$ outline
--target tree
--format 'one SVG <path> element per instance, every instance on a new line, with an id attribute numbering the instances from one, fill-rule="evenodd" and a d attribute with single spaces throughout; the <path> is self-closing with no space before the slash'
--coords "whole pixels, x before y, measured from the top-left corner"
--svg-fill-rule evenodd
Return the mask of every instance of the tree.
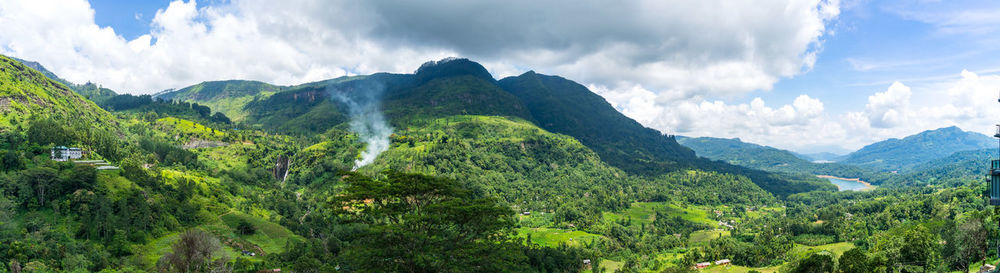
<path id="1" fill-rule="evenodd" d="M 806 258 L 799 262 L 797 266 L 790 273 L 832 273 L 834 270 L 834 260 L 832 256 L 826 253 L 813 253 Z"/>
<path id="2" fill-rule="evenodd" d="M 953 258 L 956 269 L 960 270 L 964 272 L 969 270 L 970 262 L 984 260 L 988 246 L 988 233 L 981 218 L 970 218 L 957 227 L 958 231 L 954 233 L 954 243 L 956 248 L 956 252 Z"/>
<path id="3" fill-rule="evenodd" d="M 39 167 L 28 169 L 22 172 L 22 179 L 28 183 L 27 186 L 29 186 L 33 195 L 38 201 L 39 207 L 44 206 L 48 194 L 51 188 L 55 186 L 58 179 L 57 171 L 48 167 Z"/>
<path id="4" fill-rule="evenodd" d="M 922 225 L 908 225 L 895 228 L 879 235 L 873 249 L 878 255 L 881 265 L 891 268 L 899 268 L 907 272 L 921 272 L 933 267 L 937 264 L 939 257 L 939 237 Z"/>
<path id="5" fill-rule="evenodd" d="M 180 235 L 178 240 L 172 247 L 172 252 L 168 253 L 161 257 L 157 264 L 159 272 L 183 272 L 187 273 L 200 272 L 222 272 L 226 271 L 226 263 L 228 259 L 224 257 L 218 258 L 212 254 L 221 248 L 219 240 L 206 232 L 196 229 L 192 229 Z"/>
<path id="6" fill-rule="evenodd" d="M 847 251 L 842 254 L 839 260 L 839 272 L 846 273 L 859 273 L 874 272 L 874 267 L 869 258 L 861 248 L 854 248 Z"/>
<path id="7" fill-rule="evenodd" d="M 92 189 L 96 183 L 97 176 L 97 172 L 95 168 L 87 165 L 77 165 L 68 171 L 63 184 L 64 192 L 71 192 L 78 189 Z"/>
<path id="8" fill-rule="evenodd" d="M 42 145 L 52 144 L 61 145 L 66 145 L 73 141 L 72 133 L 55 121 L 49 118 L 33 119 L 29 124 L 29 128 L 27 132 L 27 139 L 34 143 Z"/>
<path id="9" fill-rule="evenodd" d="M 525 271 L 523 254 L 519 253 L 520 245 L 512 240 L 513 211 L 491 199 L 477 197 L 452 180 L 422 175 L 387 172 L 382 179 L 375 179 L 356 173 L 349 173 L 345 179 L 348 185 L 343 194 L 336 198 L 334 208 L 348 217 L 350 221 L 366 224 L 370 227 L 357 241 L 351 243 L 345 254 L 352 267 L 363 272 L 482 272 Z"/>
<path id="10" fill-rule="evenodd" d="M 252 224 L 247 221 L 243 219 L 241 219 L 237 225 L 237 230 L 240 234 L 245 235 L 251 235 L 255 233 L 256 233 L 256 229 Z"/>

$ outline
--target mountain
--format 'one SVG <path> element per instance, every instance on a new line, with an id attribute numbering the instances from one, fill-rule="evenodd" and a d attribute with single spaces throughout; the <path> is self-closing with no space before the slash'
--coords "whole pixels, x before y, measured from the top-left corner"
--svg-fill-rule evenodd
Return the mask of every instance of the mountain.
<path id="1" fill-rule="evenodd" d="M 721 160 L 732 164 L 772 172 L 799 173 L 818 175 L 827 175 L 850 178 L 860 178 L 867 181 L 875 177 L 871 172 L 856 166 L 834 163 L 817 163 L 804 159 L 792 152 L 771 147 L 743 142 L 739 138 L 730 139 L 705 137 L 691 138 L 679 138 L 679 142 L 683 145 L 692 148 L 698 155 L 717 160 Z"/>
<path id="2" fill-rule="evenodd" d="M 94 103 L 78 94 L 62 83 L 45 76 L 45 74 L 14 59 L 0 55 L 0 112 L 3 116 L 0 126 L 8 128 L 24 122 L 28 119 L 34 117 L 49 117 L 67 121 L 72 119 L 98 124 L 106 124 L 114 121 L 113 117 Z"/>
<path id="3" fill-rule="evenodd" d="M 257 81 L 235 80 L 229 80 L 225 81 L 212 81 L 204 82 L 177 90 L 165 92 L 154 95 L 154 98 L 159 98 L 167 100 L 176 100 L 192 102 L 207 106 L 216 111 L 221 112 L 234 121 L 241 121 L 245 119 L 248 114 L 244 108 L 247 103 L 256 99 L 262 99 L 281 91 L 283 87 Z"/>
<path id="4" fill-rule="evenodd" d="M 998 153 L 996 148 L 981 149 L 957 152 L 942 158 L 935 159 L 912 167 L 906 172 L 895 176 L 891 176 L 886 183 L 898 186 L 922 186 L 955 187 L 967 184 L 972 184 L 976 186 L 985 181 L 991 161 L 997 159 Z"/>
<path id="5" fill-rule="evenodd" d="M 996 140 L 988 136 L 979 133 L 962 131 L 959 127 L 952 126 L 923 132 L 900 139 L 890 139 L 868 145 L 857 151 L 846 156 L 840 163 L 862 166 L 884 171 L 907 171 L 918 165 L 962 151 L 984 149 L 998 146 Z"/>
<path id="6" fill-rule="evenodd" d="M 93 83 L 77 84 L 68 81 L 59 77 L 39 63 L 16 58 L 10 58 L 22 63 L 23 64 L 38 71 L 48 78 L 63 84 L 79 94 L 93 101 L 100 101 L 115 96 L 117 93 L 110 89 L 104 88 Z"/>
<path id="7" fill-rule="evenodd" d="M 842 154 L 838 154 L 829 152 L 820 152 L 818 153 L 810 153 L 806 154 L 794 153 L 799 157 L 806 160 L 813 161 L 835 162 L 844 158 L 846 155 Z"/>
<path id="8" fill-rule="evenodd" d="M 574 137 L 601 155 L 602 159 L 624 170 L 642 173 L 653 173 L 693 166 L 698 159 L 692 151 L 678 144 L 672 137 L 644 126 L 620 113 L 603 98 L 577 83 L 557 76 L 547 76 L 530 71 L 521 75 L 500 80 L 499 85 L 504 89 L 509 91 L 521 100 L 541 127 L 553 132 L 569 135 Z"/>

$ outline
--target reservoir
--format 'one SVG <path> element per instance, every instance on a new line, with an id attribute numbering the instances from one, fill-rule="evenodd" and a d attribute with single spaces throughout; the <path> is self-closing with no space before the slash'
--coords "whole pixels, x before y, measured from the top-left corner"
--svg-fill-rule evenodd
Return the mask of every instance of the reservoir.
<path id="1" fill-rule="evenodd" d="M 845 180 L 833 178 L 827 178 L 829 181 L 838 187 L 840 191 L 858 191 L 865 190 L 870 187 L 860 182 L 852 180 Z"/>

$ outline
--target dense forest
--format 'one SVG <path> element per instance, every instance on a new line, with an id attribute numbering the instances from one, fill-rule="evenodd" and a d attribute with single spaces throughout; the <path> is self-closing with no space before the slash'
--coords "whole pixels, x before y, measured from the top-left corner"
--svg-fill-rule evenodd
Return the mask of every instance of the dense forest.
<path id="1" fill-rule="evenodd" d="M 888 178 L 871 191 L 841 191 L 813 175 L 826 171 L 809 162 L 782 168 L 760 156 L 712 161 L 679 144 L 674 136 L 660 134 L 618 113 L 598 96 L 572 80 L 532 73 L 496 81 L 478 64 L 464 59 L 429 62 L 412 74 L 374 74 L 285 87 L 242 81 L 211 82 L 156 96 L 112 95 L 93 102 L 66 84 L 10 58 L 0 57 L 0 99 L 4 100 L 0 136 L 0 272 L 258 272 L 279 269 L 283 272 L 694 272 L 696 264 L 709 262 L 708 272 L 969 272 L 998 255 L 987 242 L 998 234 L 996 212 L 985 204 L 983 178 L 988 151 L 958 153 L 892 176 L 877 169 L 844 165 L 840 170 Z M 359 165 L 359 157 L 372 145 L 352 126 L 351 97 L 378 91 L 391 132 L 387 147 L 371 164 Z M 79 147 L 88 153 L 77 161 L 55 161 L 50 153 L 55 146 Z M 792 160 L 787 153 L 771 153 L 772 157 Z"/>

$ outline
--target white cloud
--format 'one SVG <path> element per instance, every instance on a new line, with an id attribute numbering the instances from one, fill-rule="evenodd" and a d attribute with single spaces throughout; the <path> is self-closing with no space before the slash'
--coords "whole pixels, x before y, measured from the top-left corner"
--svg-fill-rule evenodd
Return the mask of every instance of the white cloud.
<path id="1" fill-rule="evenodd" d="M 603 1 L 527 1 L 477 2 L 446 0 L 424 1 L 332 1 L 310 0 L 287 1 L 237 0 L 218 6 L 200 6 L 194 2 L 175 1 L 152 16 L 150 33 L 128 41 L 109 28 L 99 28 L 94 22 L 94 12 L 84 0 L 13 0 L 0 2 L 0 53 L 38 61 L 70 81 L 94 81 L 120 91 L 145 93 L 211 80 L 237 78 L 261 80 L 281 84 L 292 84 L 351 74 L 363 74 L 381 71 L 411 72 L 424 61 L 457 55 L 484 62 L 500 77 L 530 70 L 562 75 L 581 82 L 619 88 L 641 85 L 655 93 L 670 96 L 726 95 L 770 88 L 777 81 L 813 68 L 827 25 L 839 15 L 838 0 L 774 0 L 739 2 L 717 0 L 692 2 L 651 0 L 610 4 Z"/>
<path id="2" fill-rule="evenodd" d="M 664 97 L 637 85 L 623 90 L 591 85 L 591 89 L 605 97 L 623 113 L 650 127 L 669 133 L 695 137 L 702 136 L 740 138 L 744 141 L 804 152 L 831 150 L 852 151 L 870 143 L 891 138 L 899 138 L 920 132 L 954 125 L 966 130 L 992 135 L 993 125 L 1000 120 L 1000 108 L 997 104 L 1000 87 L 1000 75 L 981 75 L 968 71 L 962 71 L 961 78 L 945 80 L 921 88 L 923 92 L 916 92 L 901 82 L 893 82 L 885 90 L 873 93 L 862 111 L 837 114 L 827 113 L 821 100 L 800 94 L 791 104 L 768 106 L 762 98 L 754 98 L 748 103 L 733 104 L 699 97 Z M 917 100 L 923 104 L 914 104 Z"/>
<path id="3" fill-rule="evenodd" d="M 895 127 L 907 121 L 908 109 L 910 98 L 912 93 L 910 88 L 899 82 L 894 82 L 886 92 L 877 93 L 869 97 L 866 106 L 866 116 L 869 121 L 871 126 L 878 128 L 888 128 Z"/>

